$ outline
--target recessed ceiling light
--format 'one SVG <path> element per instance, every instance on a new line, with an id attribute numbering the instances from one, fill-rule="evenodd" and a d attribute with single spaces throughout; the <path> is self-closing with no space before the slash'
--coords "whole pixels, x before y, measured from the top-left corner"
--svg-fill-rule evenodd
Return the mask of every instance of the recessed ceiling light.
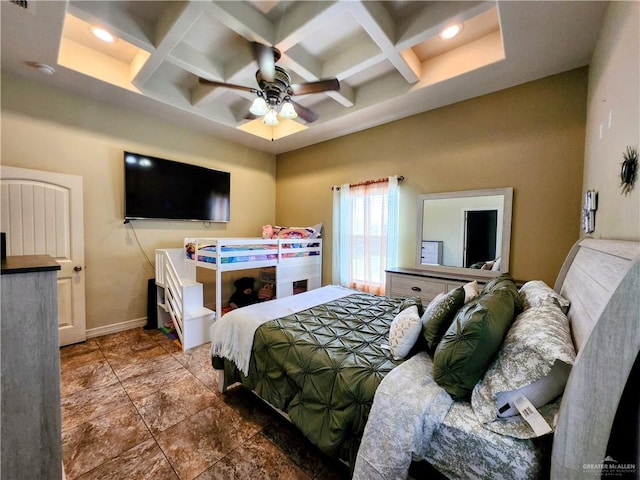
<path id="1" fill-rule="evenodd" d="M 464 26 L 460 23 L 456 23 L 448 26 L 442 30 L 439 34 L 440 38 L 445 39 L 449 39 L 453 38 L 459 34 L 462 30 Z"/>
<path id="2" fill-rule="evenodd" d="M 95 26 L 92 26 L 91 29 L 92 34 L 99 39 L 103 41 L 108 43 L 112 43 L 115 41 L 115 37 L 103 28 Z"/>

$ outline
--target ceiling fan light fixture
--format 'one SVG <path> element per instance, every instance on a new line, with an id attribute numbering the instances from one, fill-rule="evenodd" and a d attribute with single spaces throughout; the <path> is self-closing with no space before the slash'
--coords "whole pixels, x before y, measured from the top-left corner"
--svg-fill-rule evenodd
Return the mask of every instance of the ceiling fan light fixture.
<path id="1" fill-rule="evenodd" d="M 463 29 L 463 23 L 457 23 L 449 25 L 439 32 L 439 37 L 444 40 L 451 39 L 458 35 Z"/>
<path id="2" fill-rule="evenodd" d="M 265 100 L 261 97 L 257 97 L 253 102 L 250 108 L 250 112 L 254 115 L 258 116 L 262 116 L 268 113 L 269 109 Z"/>
<path id="3" fill-rule="evenodd" d="M 275 126 L 279 124 L 277 117 L 276 111 L 274 109 L 270 109 L 264 117 L 262 122 L 266 125 L 271 126 Z"/>
<path id="4" fill-rule="evenodd" d="M 282 105 L 280 110 L 280 114 L 283 118 L 294 119 L 298 117 L 298 115 L 293 105 L 289 100 L 285 100 Z"/>

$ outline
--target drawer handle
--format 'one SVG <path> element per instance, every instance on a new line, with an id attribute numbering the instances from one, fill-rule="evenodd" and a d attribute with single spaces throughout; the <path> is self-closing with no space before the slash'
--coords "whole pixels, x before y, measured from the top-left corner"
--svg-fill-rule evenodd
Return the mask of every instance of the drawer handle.
<path id="1" fill-rule="evenodd" d="M 411 286 L 411 290 L 417 292 L 421 292 L 422 290 L 421 288 L 417 286 L 413 286 L 412 288 Z"/>

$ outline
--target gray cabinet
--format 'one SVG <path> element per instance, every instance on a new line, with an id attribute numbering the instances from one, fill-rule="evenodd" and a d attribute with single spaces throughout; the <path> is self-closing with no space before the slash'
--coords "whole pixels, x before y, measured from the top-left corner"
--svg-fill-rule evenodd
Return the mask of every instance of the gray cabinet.
<path id="1" fill-rule="evenodd" d="M 50 256 L 11 256 L 2 261 L 1 292 L 0 354 L 1 358 L 1 480 L 37 479 L 58 480 L 62 477 L 61 417 L 57 283 L 57 271 L 61 268 Z"/>

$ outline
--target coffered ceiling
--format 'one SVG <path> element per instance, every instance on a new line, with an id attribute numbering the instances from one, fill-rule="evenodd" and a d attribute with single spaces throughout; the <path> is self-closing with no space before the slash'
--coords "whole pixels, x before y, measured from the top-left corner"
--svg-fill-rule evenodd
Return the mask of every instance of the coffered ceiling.
<path id="1" fill-rule="evenodd" d="M 118 105 L 274 153 L 288 151 L 588 64 L 597 38 L 606 3 L 586 1 L 474 2 L 450 1 L 238 1 L 25 1 L 17 2 L 2 1 L 2 70 L 83 95 L 97 101 Z M 257 64 L 251 50 L 251 41 L 275 47 L 282 53 L 277 65 L 285 69 L 295 84 L 337 77 L 341 89 L 295 96 L 295 101 L 318 115 L 316 122 L 281 119 L 278 126 L 266 126 L 261 119 L 247 115 L 256 94 L 249 91 L 201 84 L 198 77 L 257 89 Z M 113 43 L 102 42 L 91 34 L 91 26 L 100 26 L 116 37 Z M 454 22 L 463 28 L 459 35 L 447 41 L 438 34 Z"/>

